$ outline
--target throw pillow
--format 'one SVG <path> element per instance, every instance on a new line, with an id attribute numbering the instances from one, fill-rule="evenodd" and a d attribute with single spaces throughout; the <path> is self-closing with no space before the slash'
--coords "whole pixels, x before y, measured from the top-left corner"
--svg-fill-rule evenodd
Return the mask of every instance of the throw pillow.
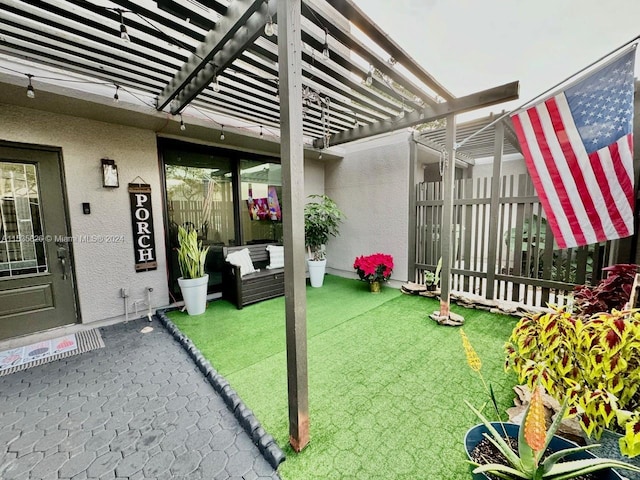
<path id="1" fill-rule="evenodd" d="M 228 262 L 235 266 L 240 266 L 241 277 L 256 271 L 254 267 L 250 256 L 249 249 L 245 248 L 231 253 L 227 255 L 226 260 Z"/>
<path id="2" fill-rule="evenodd" d="M 265 268 L 269 269 L 284 268 L 284 246 L 269 245 L 265 248 L 269 252 L 270 264 Z"/>

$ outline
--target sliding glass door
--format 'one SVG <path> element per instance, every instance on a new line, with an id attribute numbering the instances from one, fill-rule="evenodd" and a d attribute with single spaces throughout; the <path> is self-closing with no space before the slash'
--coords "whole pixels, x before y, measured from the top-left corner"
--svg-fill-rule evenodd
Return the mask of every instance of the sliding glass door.
<path id="1" fill-rule="evenodd" d="M 181 297 L 177 279 L 180 275 L 176 251 L 178 244 L 178 226 L 196 230 L 202 243 L 209 246 L 205 269 L 209 275 L 209 293 L 221 292 L 222 288 L 223 247 L 261 242 L 282 242 L 281 189 L 281 175 L 280 164 L 270 159 L 261 158 L 242 153 L 166 140 L 161 140 L 159 145 L 165 178 L 166 231 L 168 254 L 170 291 L 175 301 Z"/>

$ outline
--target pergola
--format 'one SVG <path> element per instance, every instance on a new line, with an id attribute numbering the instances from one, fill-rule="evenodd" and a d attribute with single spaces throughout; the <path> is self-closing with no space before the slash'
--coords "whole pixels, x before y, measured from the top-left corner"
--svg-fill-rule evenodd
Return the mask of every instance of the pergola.
<path id="1" fill-rule="evenodd" d="M 34 86 L 35 92 L 42 83 L 65 84 L 81 93 L 89 85 L 109 91 L 114 97 L 123 91 L 180 122 L 182 113 L 189 107 L 213 122 L 216 129 L 223 130 L 231 124 L 260 131 L 264 128 L 279 131 L 283 177 L 286 302 L 290 436 L 293 449 L 300 450 L 309 442 L 306 352 L 306 315 L 303 208 L 304 202 L 303 151 L 305 146 L 319 149 L 447 117 L 446 149 L 453 155 L 455 132 L 454 114 L 518 98 L 518 81 L 458 98 L 441 85 L 350 0 L 37 0 L 0 0 L 0 78 L 9 83 Z M 443 277 L 443 305 L 448 315 L 448 279 Z M 453 168 L 448 168 L 444 180 L 446 186 L 453 185 Z M 452 208 L 444 209 L 444 223 L 452 214 Z M 443 264 L 448 263 L 443 249 Z M 443 233 L 443 245 L 449 241 Z"/>

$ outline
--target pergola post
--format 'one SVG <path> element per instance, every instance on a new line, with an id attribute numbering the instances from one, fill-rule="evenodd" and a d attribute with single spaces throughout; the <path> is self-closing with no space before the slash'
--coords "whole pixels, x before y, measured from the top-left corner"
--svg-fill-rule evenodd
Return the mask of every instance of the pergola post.
<path id="1" fill-rule="evenodd" d="M 283 191 L 283 220 L 285 263 L 285 298 L 287 365 L 290 443 L 295 451 L 301 451 L 309 442 L 308 378 L 307 365 L 306 300 L 306 288 L 304 246 L 304 163 L 302 115 L 301 0 L 279 0 L 277 7 L 280 104 L 281 114 L 281 156 Z"/>
<path id="2" fill-rule="evenodd" d="M 491 187 L 490 222 L 489 231 L 489 247 L 487 261 L 487 275 L 486 298 L 492 301 L 495 297 L 495 280 L 497 264 L 496 265 L 498 239 L 499 217 L 499 209 L 502 159 L 504 147 L 504 143 L 505 131 L 503 122 L 498 122 L 495 127 L 495 139 L 492 180 Z"/>
<path id="3" fill-rule="evenodd" d="M 443 207 L 440 233 L 442 265 L 441 272 L 441 294 L 439 319 L 448 319 L 450 315 L 451 272 L 454 254 L 452 246 L 453 213 L 455 170 L 456 153 L 455 148 L 456 129 L 455 114 L 451 114 L 446 117 L 446 130 L 445 147 L 448 161 L 445 160 L 443 182 Z"/>

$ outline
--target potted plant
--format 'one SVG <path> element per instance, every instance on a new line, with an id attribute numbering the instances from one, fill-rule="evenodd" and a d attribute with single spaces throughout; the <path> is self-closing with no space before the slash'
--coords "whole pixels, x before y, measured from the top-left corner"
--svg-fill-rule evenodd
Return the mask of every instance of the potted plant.
<path id="1" fill-rule="evenodd" d="M 632 458 L 640 454 L 640 312 L 614 310 L 584 317 L 556 307 L 551 312 L 521 317 L 505 347 L 507 357 L 505 367 L 516 372 L 520 382 L 525 383 L 530 387 L 540 380 L 550 394 L 561 402 L 566 395 L 572 413 L 577 413 L 585 436 L 600 439 L 606 430 L 608 438 L 618 431 L 619 452 Z M 636 463 L 640 457 L 631 461 Z"/>
<path id="2" fill-rule="evenodd" d="M 361 280 L 368 282 L 372 293 L 380 293 L 380 283 L 387 281 L 390 277 L 394 267 L 392 255 L 377 253 L 370 255 L 357 257 L 354 262 L 353 266 Z"/>
<path id="3" fill-rule="evenodd" d="M 430 270 L 424 270 L 424 282 L 427 290 L 432 291 L 436 290 L 439 284 L 440 280 L 440 274 L 442 263 L 442 258 L 440 258 L 437 264 L 435 272 Z"/>
<path id="4" fill-rule="evenodd" d="M 198 315 L 203 313 L 206 309 L 206 301 L 208 281 L 208 274 L 205 273 L 205 263 L 208 250 L 209 247 L 202 247 L 202 242 L 198 240 L 196 229 L 187 229 L 179 225 L 178 230 L 178 238 L 179 246 L 177 249 L 179 265 L 182 277 L 178 278 L 178 283 L 181 289 L 186 309 L 189 315 Z"/>
<path id="5" fill-rule="evenodd" d="M 606 480 L 623 479 L 614 469 L 622 469 L 640 473 L 640 468 L 614 459 L 595 457 L 589 450 L 600 445 L 579 446 L 555 434 L 568 409 L 568 399 L 566 399 L 547 432 L 543 398 L 543 389 L 540 378 L 534 388 L 531 399 L 520 425 L 500 422 L 490 422 L 482 413 L 467 402 L 468 407 L 478 416 L 482 423 L 471 428 L 465 436 L 465 446 L 472 469 L 473 478 L 477 480 L 492 478 L 543 480 L 564 480 L 595 472 L 600 475 L 594 478 Z M 478 373 L 496 411 L 499 411 L 492 391 L 487 385 L 481 373 L 481 362 L 462 329 L 460 331 L 468 365 Z M 493 477 L 485 476 L 492 473 Z"/>
<path id="6" fill-rule="evenodd" d="M 308 198 L 318 200 L 307 203 L 304 208 L 305 228 L 305 243 L 309 253 L 308 264 L 311 286 L 316 287 L 322 287 L 326 266 L 326 255 L 324 247 L 328 241 L 330 236 L 337 236 L 339 232 L 339 226 L 345 216 L 339 209 L 335 202 L 325 195 L 312 195 Z"/>

